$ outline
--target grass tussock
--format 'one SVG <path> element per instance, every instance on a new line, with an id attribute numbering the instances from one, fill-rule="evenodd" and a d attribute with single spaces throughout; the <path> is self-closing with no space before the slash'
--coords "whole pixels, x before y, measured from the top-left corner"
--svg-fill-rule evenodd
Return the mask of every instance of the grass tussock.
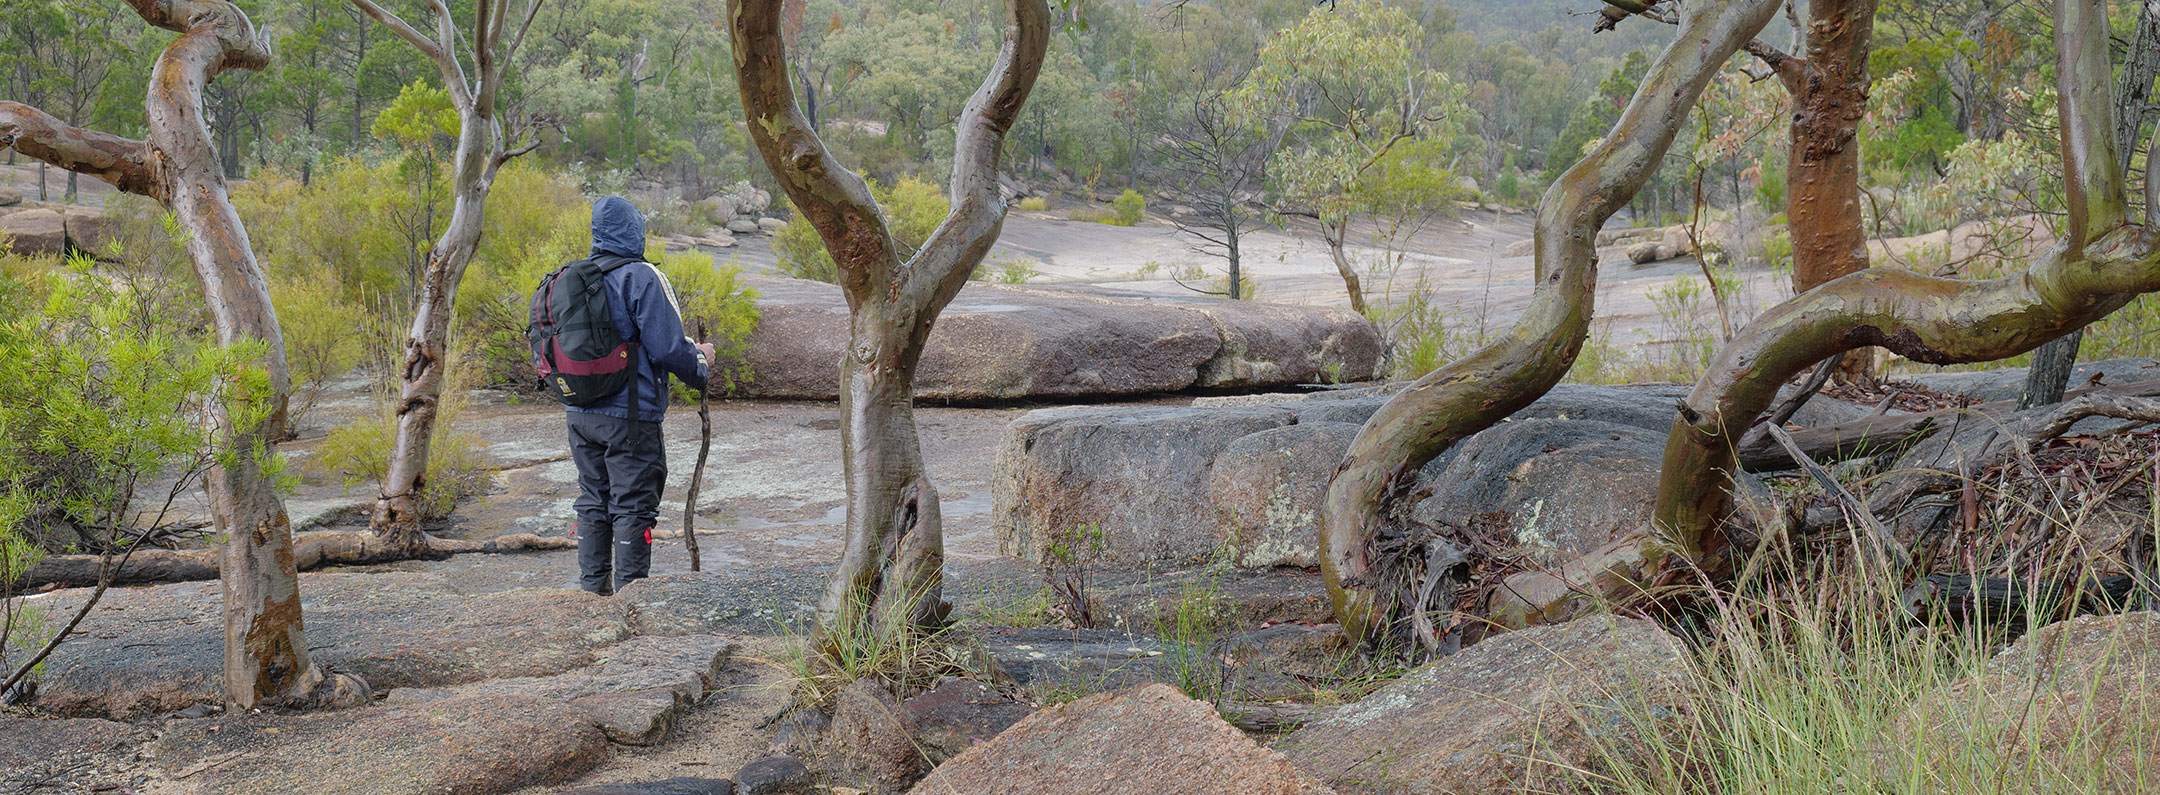
<path id="1" fill-rule="evenodd" d="M 2092 662 L 2069 679 L 2055 654 L 2002 653 L 2025 627 L 2044 625 L 2061 606 L 2032 601 L 2014 615 L 1960 614 L 1963 620 L 1914 619 L 1902 580 L 1843 556 L 1818 557 L 1802 573 L 1776 582 L 1748 583 L 1713 596 L 1713 609 L 1694 623 L 1699 644 L 1689 675 L 1694 707 L 1671 731 L 1627 733 L 1628 744 L 1609 743 L 1595 790 L 1614 793 L 2127 793 L 2160 791 L 2160 682 L 2143 683 L 2144 675 L 2159 675 L 2151 634 L 2120 630 L 2131 624 L 2094 623 L 2102 639 L 2086 638 L 2073 655 Z M 1630 715 L 1624 719 L 1647 727 L 1661 716 Z"/>
<path id="2" fill-rule="evenodd" d="M 903 696 L 927 689 L 943 676 L 969 676 L 971 669 L 981 667 L 975 658 L 980 646 L 965 644 L 952 626 L 925 628 L 913 626 L 901 612 L 905 605 L 881 603 L 846 611 L 846 615 L 867 617 L 860 621 L 839 621 L 810 629 L 782 622 L 778 625 L 784 651 L 777 660 L 794 690 L 798 704 L 828 706 L 842 689 L 860 680 L 870 679 Z"/>

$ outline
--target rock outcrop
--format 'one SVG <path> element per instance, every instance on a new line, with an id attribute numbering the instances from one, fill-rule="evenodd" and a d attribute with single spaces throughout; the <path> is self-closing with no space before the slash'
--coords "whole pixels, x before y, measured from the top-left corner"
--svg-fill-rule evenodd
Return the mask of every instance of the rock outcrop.
<path id="1" fill-rule="evenodd" d="M 1885 747 L 1878 772 L 1897 781 L 1918 781 L 1931 790 L 1956 791 L 1964 783 L 1955 778 L 1961 760 L 1928 758 L 1931 751 L 1971 755 L 1976 748 L 2007 767 L 2044 776 L 2053 771 L 2076 772 L 2074 781 L 2033 780 L 2036 792 L 2057 786 L 2091 792 L 2124 793 L 2152 791 L 2153 760 L 2160 759 L 2160 623 L 2160 613 L 2134 612 L 2105 617 L 2086 616 L 2049 625 L 2017 641 L 1990 661 L 1981 674 L 1917 698 L 1893 735 L 1938 737 L 1944 739 L 1908 748 Z"/>
<path id="2" fill-rule="evenodd" d="M 1294 768 L 1280 754 L 1261 747 L 1219 717 L 1211 706 L 1192 700 L 1168 685 L 1152 684 L 1127 690 L 1097 694 L 1031 715 L 988 742 L 976 745 L 934 770 L 910 791 L 919 795 L 988 795 L 1056 792 L 1071 795 L 1121 795 L 1140 791 L 1190 795 L 1322 795 L 1332 790 Z"/>
<path id="3" fill-rule="evenodd" d="M 918 399 L 970 401 L 1129 395 L 1197 389 L 1242 389 L 1371 379 L 1379 360 L 1382 340 L 1368 320 L 1346 310 L 1233 301 L 1196 296 L 1167 296 L 1084 286 L 1035 286 L 974 283 L 965 288 L 941 315 L 927 343 L 916 377 Z M 761 323 L 748 341 L 753 377 L 745 392 L 749 397 L 828 400 L 838 397 L 838 363 L 847 339 L 847 308 L 837 287 L 816 282 L 761 277 L 748 280 L 760 292 Z"/>
<path id="4" fill-rule="evenodd" d="M 1600 616 L 1501 635 L 1415 671 L 1361 700 L 1310 721 L 1274 744 L 1297 766 L 1345 793 L 1587 792 L 1591 777 L 1648 760 L 1649 738 L 1673 731 L 1687 705 L 1688 660 L 1678 641 L 1650 622 Z"/>
<path id="5" fill-rule="evenodd" d="M 1319 505 L 1327 482 L 1359 427 L 1388 397 L 1376 390 L 1363 388 L 1305 396 L 1201 398 L 1194 407 L 1104 408 L 1070 407 L 1030 412 L 1011 424 L 1000 446 L 993 481 L 993 522 L 1003 554 L 1038 561 L 1079 532 L 1101 537 L 1101 557 L 1118 563 L 1187 562 L 1225 552 L 1240 566 L 1316 565 Z M 1416 475 L 1426 494 L 1411 517 L 1434 524 L 1451 524 L 1494 511 L 1509 514 L 1518 545 L 1547 561 L 1564 562 L 1640 525 L 1651 510 L 1665 435 L 1684 387 L 1669 385 L 1613 386 L 1561 385 L 1513 417 L 1454 446 Z"/>
<path id="6" fill-rule="evenodd" d="M 148 761 L 205 792 L 499 792 L 572 780 L 609 758 L 618 746 L 650 745 L 669 738 L 679 715 L 714 691 L 735 647 L 732 637 L 713 633 L 727 617 L 710 611 L 711 576 L 683 574 L 652 578 L 622 597 L 606 598 L 565 587 L 465 594 L 439 574 L 380 571 L 301 574 L 313 660 L 322 667 L 361 675 L 383 696 L 378 704 L 285 716 L 274 711 L 223 716 L 206 706 L 220 700 L 221 639 L 215 581 L 108 591 L 75 637 L 52 657 L 32 706 L 48 712 L 136 719 L 171 715 Z M 74 589 L 39 598 L 49 611 L 68 613 L 87 590 Z"/>
<path id="7" fill-rule="evenodd" d="M 63 255 L 68 250 L 65 217 L 56 209 L 34 208 L 0 215 L 0 238 L 5 240 L 10 250 L 20 255 Z"/>

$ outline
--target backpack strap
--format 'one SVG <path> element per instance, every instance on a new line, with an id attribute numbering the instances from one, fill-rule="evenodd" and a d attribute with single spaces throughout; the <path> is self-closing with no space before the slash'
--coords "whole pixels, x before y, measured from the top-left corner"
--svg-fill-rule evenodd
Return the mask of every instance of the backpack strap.
<path id="1" fill-rule="evenodd" d="M 639 384 L 644 374 L 645 365 L 640 356 L 640 341 L 630 339 L 630 334 L 634 329 L 617 329 L 618 336 L 628 344 L 628 353 L 631 369 L 629 383 L 627 387 L 629 432 L 633 440 L 640 433 L 641 409 L 639 402 Z M 604 279 L 606 275 L 627 265 L 644 262 L 643 258 L 611 254 L 590 257 L 599 275 Z M 626 310 L 628 298 L 624 298 Z"/>

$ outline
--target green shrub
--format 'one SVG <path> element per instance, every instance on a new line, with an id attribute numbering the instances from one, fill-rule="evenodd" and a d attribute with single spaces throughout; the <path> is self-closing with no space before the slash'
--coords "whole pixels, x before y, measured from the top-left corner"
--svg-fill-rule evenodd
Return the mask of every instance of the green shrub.
<path id="1" fill-rule="evenodd" d="M 830 257 L 818 232 L 807 220 L 797 213 L 791 223 L 776 232 L 771 243 L 776 257 L 776 266 L 783 274 L 796 278 L 837 284 L 838 280 L 837 266 Z"/>
<path id="2" fill-rule="evenodd" d="M 709 363 L 710 393 L 719 396 L 732 395 L 753 377 L 748 356 L 748 339 L 755 329 L 760 317 L 756 302 L 758 292 L 744 284 L 742 270 L 738 263 L 715 264 L 710 256 L 696 251 L 661 255 L 656 261 L 676 292 L 683 313 L 687 334 L 715 346 L 715 361 Z M 695 402 L 695 393 L 683 388 L 681 396 L 688 402 Z"/>
<path id="3" fill-rule="evenodd" d="M 1016 256 L 1012 258 L 993 261 L 987 259 L 979 263 L 969 278 L 974 281 L 1019 284 L 1026 283 L 1039 274 L 1039 261 L 1027 256 Z"/>
<path id="4" fill-rule="evenodd" d="M 286 350 L 292 391 L 287 420 L 288 428 L 296 433 L 304 417 L 315 407 L 329 382 L 357 367 L 368 349 L 368 329 L 373 321 L 362 308 L 345 300 L 335 283 L 320 279 L 287 278 L 272 285 L 272 296 Z"/>
<path id="5" fill-rule="evenodd" d="M 476 436 L 454 430 L 454 419 L 464 406 L 464 390 L 459 383 L 460 370 L 453 361 L 438 411 L 433 438 L 430 443 L 425 483 L 415 500 L 422 522 L 446 520 L 461 503 L 485 493 L 492 484 L 492 473 L 482 452 L 486 444 Z M 357 419 L 331 431 L 316 453 L 311 465 L 317 472 L 339 477 L 346 489 L 368 482 L 379 487 L 386 474 L 396 427 L 395 409 L 387 405 L 373 415 Z"/>
<path id="6" fill-rule="evenodd" d="M 5 679 L 51 637 L 52 632 L 40 606 L 23 600 L 0 599 L 0 682 Z M 20 579 L 45 556 L 43 550 L 18 528 L 29 508 L 20 492 L 0 493 L 0 593 L 13 593 Z M 9 701 L 5 693 L 0 693 L 0 704 Z"/>
<path id="7" fill-rule="evenodd" d="M 456 308 L 456 328 L 470 346 L 475 379 L 481 384 L 529 386 L 535 381 L 524 330 L 528 320 L 531 295 L 546 274 L 587 254 L 590 247 L 590 206 L 571 177 L 517 162 L 500 171 L 490 195 L 478 250 L 462 284 Z"/>
<path id="8" fill-rule="evenodd" d="M 20 510 L 8 531 L 45 550 L 110 550 L 139 538 L 138 527 L 161 527 L 162 514 L 138 515 L 133 510 L 138 488 L 169 478 L 173 494 L 180 494 L 226 454 L 201 420 L 215 399 L 224 401 L 234 427 L 250 427 L 268 417 L 268 375 L 258 367 L 262 345 L 213 345 L 182 319 L 163 313 L 127 279 L 78 256 L 68 261 L 64 271 L 44 273 L 33 281 L 0 282 L 0 499 Z M 275 461 L 263 463 L 275 474 Z"/>
<path id="9" fill-rule="evenodd" d="M 1047 210 L 1047 200 L 1045 197 L 1035 196 L 1020 199 L 1017 204 L 1018 208 L 1024 211 L 1034 211 L 1038 212 Z"/>
<path id="10" fill-rule="evenodd" d="M 869 186 L 885 217 L 889 230 L 905 256 L 921 246 L 950 213 L 950 202 L 939 185 L 904 175 L 888 187 L 871 180 Z M 777 266 L 782 273 L 797 278 L 834 283 L 838 282 L 838 270 L 817 230 L 797 213 L 796 219 L 774 236 L 773 247 L 778 259 Z"/>
<path id="11" fill-rule="evenodd" d="M 1128 188 L 1112 201 L 1114 213 L 1111 223 L 1122 226 L 1133 226 L 1143 219 L 1147 201 L 1136 191 Z"/>

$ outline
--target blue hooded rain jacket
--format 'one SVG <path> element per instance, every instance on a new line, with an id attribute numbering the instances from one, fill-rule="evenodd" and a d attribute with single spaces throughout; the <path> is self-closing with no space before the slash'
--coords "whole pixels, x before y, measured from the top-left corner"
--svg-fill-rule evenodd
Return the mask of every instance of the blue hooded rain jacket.
<path id="1" fill-rule="evenodd" d="M 667 376 L 670 372 L 693 389 L 703 389 L 707 379 L 707 363 L 685 332 L 678 303 L 671 285 L 657 268 L 645 261 L 645 221 L 637 209 L 623 197 L 607 196 L 594 202 L 592 217 L 592 256 L 614 255 L 639 259 L 608 272 L 604 278 L 612 319 L 623 339 L 636 343 L 640 360 L 633 386 L 602 402 L 586 407 L 568 407 L 568 411 L 591 413 L 626 419 L 631 417 L 630 395 L 637 394 L 637 420 L 661 421 L 668 404 Z"/>

